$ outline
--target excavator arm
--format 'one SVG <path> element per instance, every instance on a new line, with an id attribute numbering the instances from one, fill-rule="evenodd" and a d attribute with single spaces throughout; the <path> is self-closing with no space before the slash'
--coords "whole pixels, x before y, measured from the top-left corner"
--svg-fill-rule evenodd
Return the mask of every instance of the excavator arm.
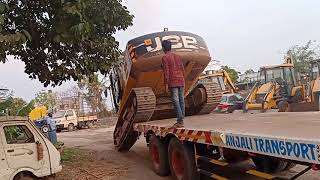
<path id="1" fill-rule="evenodd" d="M 271 82 L 267 83 L 262 85 L 258 83 L 252 88 L 249 94 L 245 100 L 245 105 L 243 110 L 246 112 L 246 111 L 253 110 L 260 110 L 263 112 L 268 109 L 271 109 L 276 106 L 275 101 L 273 101 L 273 97 L 276 92 L 275 91 L 275 84 Z"/>
<path id="2" fill-rule="evenodd" d="M 231 89 L 230 88 L 231 93 L 235 93 L 237 91 L 236 88 L 233 83 L 228 73 L 224 70 L 222 70 L 223 80 L 224 78 L 224 84 L 229 86 Z"/>

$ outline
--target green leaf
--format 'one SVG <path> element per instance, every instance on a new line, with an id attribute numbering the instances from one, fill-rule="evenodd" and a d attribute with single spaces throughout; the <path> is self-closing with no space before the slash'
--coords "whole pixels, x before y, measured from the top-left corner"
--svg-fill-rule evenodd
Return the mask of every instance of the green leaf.
<path id="1" fill-rule="evenodd" d="M 18 42 L 20 41 L 22 36 L 25 36 L 21 33 L 19 32 L 16 32 L 15 36 L 14 34 L 14 39 L 17 43 Z"/>
<path id="2" fill-rule="evenodd" d="M 29 3 L 30 0 L 23 1 L 19 0 L 15 1 L 11 0 L 9 1 L 1 1 L 0 8 L 4 13 L 0 13 L 0 26 L 3 30 L 0 29 L 0 62 L 9 55 L 13 55 L 17 57 L 26 64 L 25 71 L 30 78 L 37 79 L 45 85 L 57 85 L 71 78 L 75 80 L 79 79 L 83 76 L 87 76 L 93 73 L 99 72 L 104 75 L 108 72 L 113 64 L 117 64 L 117 57 L 119 54 L 119 44 L 113 36 L 117 30 L 124 30 L 131 25 L 133 17 L 121 3 L 117 0 L 52 0 L 38 1 L 41 3 Z M 7 16 L 4 14 L 9 9 L 16 14 L 13 16 Z M 44 49 L 48 49 L 48 53 L 38 54 Z M 40 14 L 47 14 L 46 17 L 36 18 Z M 26 5 L 31 11 L 26 13 L 25 9 Z M 5 27 L 10 27 L 10 32 L 7 32 Z M 24 43 L 32 40 L 34 43 Z M 13 35 L 12 32 L 20 32 Z"/>
<path id="3" fill-rule="evenodd" d="M 29 32 L 23 29 L 22 31 L 23 33 L 30 42 L 32 39 L 32 37 Z"/>
<path id="4" fill-rule="evenodd" d="M 59 34 L 55 36 L 54 36 L 53 40 L 58 43 L 61 41 L 61 38 Z"/>
<path id="5" fill-rule="evenodd" d="M 4 4 L 6 3 L 0 2 L 0 13 L 2 13 L 6 10 L 6 6 L 8 5 Z"/>
<path id="6" fill-rule="evenodd" d="M 0 15 L 0 25 L 2 26 L 4 23 L 4 16 L 2 15 Z"/>

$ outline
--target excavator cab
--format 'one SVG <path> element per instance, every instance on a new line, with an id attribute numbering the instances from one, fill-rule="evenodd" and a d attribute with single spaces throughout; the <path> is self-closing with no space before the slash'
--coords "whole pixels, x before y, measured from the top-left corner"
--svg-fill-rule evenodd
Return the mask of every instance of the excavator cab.
<path id="1" fill-rule="evenodd" d="M 260 110 L 264 112 L 269 109 L 277 109 L 280 111 L 288 111 L 288 104 L 290 103 L 302 101 L 304 96 L 304 88 L 298 84 L 295 78 L 294 65 L 291 63 L 286 63 L 291 61 L 287 59 L 287 62 L 283 64 L 274 66 L 267 66 L 261 67 L 259 73 L 258 82 L 252 89 L 247 97 L 245 101 L 243 111 L 254 110 Z"/>
<path id="2" fill-rule="evenodd" d="M 221 92 L 223 92 L 223 94 L 234 93 L 236 92 L 236 88 L 231 79 L 229 75 L 226 71 L 222 70 L 217 71 L 213 71 L 209 70 L 210 71 L 207 71 L 199 77 L 199 82 L 204 83 L 208 82 L 212 82 L 216 84 L 220 87 Z"/>
<path id="3" fill-rule="evenodd" d="M 292 88 L 296 86 L 296 80 L 295 78 L 293 65 L 289 64 L 284 64 L 279 66 L 263 67 L 260 70 L 260 81 L 264 84 L 273 85 L 277 85 L 279 89 L 279 93 L 283 96 L 290 96 L 291 94 Z"/>

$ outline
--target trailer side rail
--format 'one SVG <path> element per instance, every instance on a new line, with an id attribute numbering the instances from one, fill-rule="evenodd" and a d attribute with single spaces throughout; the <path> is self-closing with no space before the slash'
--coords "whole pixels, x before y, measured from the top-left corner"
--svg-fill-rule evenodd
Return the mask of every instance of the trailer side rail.
<path id="1" fill-rule="evenodd" d="M 247 134 L 246 133 L 240 134 L 235 134 L 231 132 L 216 131 L 212 130 L 208 131 L 197 130 L 189 128 L 180 128 L 178 129 L 164 126 L 156 125 L 151 125 L 148 123 L 138 123 L 133 125 L 135 130 L 146 134 L 151 133 L 161 137 L 165 137 L 170 134 L 176 136 L 179 140 L 183 141 L 187 141 L 195 143 L 205 144 L 210 145 L 248 152 L 252 153 L 259 154 L 291 160 L 298 162 L 316 164 L 320 164 L 320 146 L 319 148 L 320 141 L 312 139 L 309 140 L 302 137 L 298 139 L 287 137 L 276 137 L 263 135 Z"/>

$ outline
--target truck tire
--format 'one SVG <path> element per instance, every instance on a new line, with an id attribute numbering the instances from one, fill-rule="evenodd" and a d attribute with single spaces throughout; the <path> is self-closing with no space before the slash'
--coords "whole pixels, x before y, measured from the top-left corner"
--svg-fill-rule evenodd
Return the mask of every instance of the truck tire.
<path id="1" fill-rule="evenodd" d="M 149 151 L 155 173 L 161 176 L 166 176 L 170 174 L 170 169 L 168 159 L 168 153 L 167 148 L 168 148 L 165 142 L 160 141 L 160 139 L 154 135 L 151 135 L 149 141 Z"/>
<path id="2" fill-rule="evenodd" d="M 288 164 L 289 163 L 283 160 L 270 158 L 266 156 L 253 156 L 251 158 L 255 165 L 258 170 L 261 171 L 265 172 L 270 173 L 280 172 L 285 170 Z"/>
<path id="3" fill-rule="evenodd" d="M 90 122 L 87 123 L 87 126 L 89 129 L 93 128 L 94 124 L 91 120 Z"/>
<path id="4" fill-rule="evenodd" d="M 168 149 L 169 157 L 169 161 L 171 173 L 174 179 L 177 180 L 197 180 L 199 179 L 199 175 L 197 171 L 197 167 L 195 161 L 195 157 L 193 148 L 187 145 L 182 144 L 177 138 L 172 138 L 170 141 Z"/>
<path id="5" fill-rule="evenodd" d="M 69 132 L 74 131 L 74 127 L 75 128 L 73 124 L 69 124 L 67 129 Z"/>

